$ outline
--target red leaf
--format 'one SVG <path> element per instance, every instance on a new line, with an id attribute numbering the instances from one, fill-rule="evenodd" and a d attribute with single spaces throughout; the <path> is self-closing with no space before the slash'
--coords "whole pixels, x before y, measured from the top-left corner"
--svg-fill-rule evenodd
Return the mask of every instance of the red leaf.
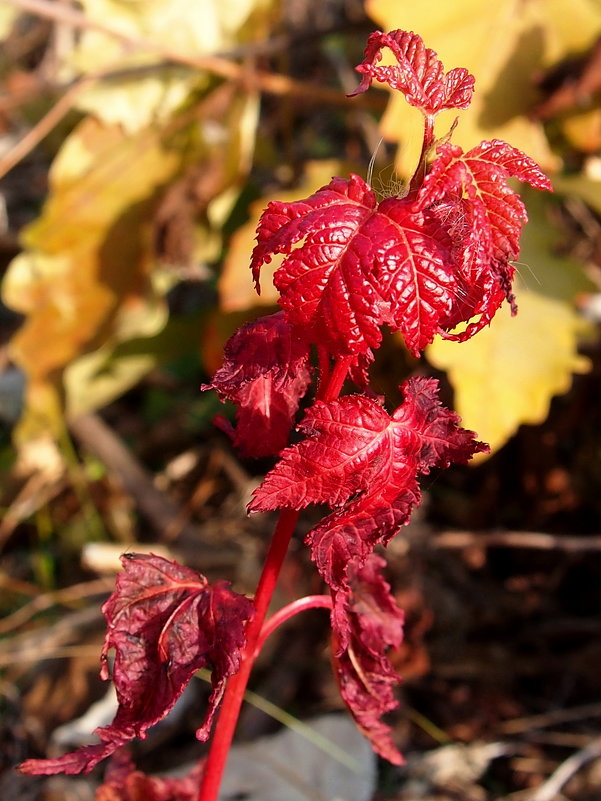
<path id="1" fill-rule="evenodd" d="M 446 228 L 453 243 L 453 258 L 457 264 L 457 292 L 454 304 L 447 317 L 441 320 L 441 328 L 447 331 L 479 314 L 480 319 L 470 324 L 461 335 L 442 334 L 450 339 L 465 340 L 489 323 L 504 298 L 514 305 L 511 284 L 515 270 L 510 262 L 518 257 L 522 223 L 527 221 L 526 209 L 519 196 L 506 183 L 511 176 L 538 189 L 552 190 L 552 184 L 535 162 L 519 150 L 500 140 L 493 140 L 482 143 L 465 154 L 459 147 L 446 143 L 438 147 L 439 157 L 434 161 L 417 197 L 416 208 L 420 210 L 429 209 Z"/>
<path id="2" fill-rule="evenodd" d="M 103 784 L 96 790 L 95 801 L 196 801 L 198 794 L 203 764 L 198 762 L 189 773 L 181 777 L 171 778 L 165 778 L 149 776 L 137 770 L 126 752 L 117 752 L 111 760 Z"/>
<path id="3" fill-rule="evenodd" d="M 427 115 L 434 115 L 445 109 L 466 109 L 470 104 L 474 87 L 474 78 L 465 68 L 455 68 L 445 75 L 443 66 L 434 51 L 425 47 L 422 38 L 415 33 L 395 30 L 389 33 L 378 31 L 369 36 L 363 62 L 355 69 L 365 76 L 360 85 L 350 96 L 354 96 L 367 90 L 374 79 L 387 84 L 392 88 L 402 92 L 410 104 L 421 109 Z M 388 47 L 397 59 L 398 65 L 390 66 L 376 66 L 382 56 L 383 47 Z"/>
<path id="4" fill-rule="evenodd" d="M 95 730 L 101 740 L 101 744 L 87 746 L 57 759 L 27 760 L 19 768 L 23 774 L 87 773 L 119 747 L 136 737 L 144 738 L 149 728 L 167 715 L 196 671 L 204 667 L 212 668 L 212 690 L 206 719 L 196 735 L 204 741 L 208 736 L 214 713 L 223 693 L 227 678 L 239 670 L 240 650 L 245 645 L 245 624 L 252 616 L 254 607 L 249 599 L 232 591 L 224 581 L 210 586 L 203 576 L 188 568 L 154 555 L 126 554 L 121 558 L 125 570 L 117 576 L 117 589 L 102 607 L 108 626 L 102 654 L 102 678 L 109 678 L 107 663 L 109 649 L 116 649 L 113 674 L 119 705 L 113 724 Z"/>
<path id="5" fill-rule="evenodd" d="M 284 450 L 278 463 L 267 475 L 249 503 L 249 511 L 265 511 L 283 507 L 302 508 L 311 503 L 327 503 L 333 507 L 341 505 L 358 492 L 368 490 L 371 495 L 375 483 L 390 483 L 390 471 L 411 467 L 414 474 L 427 472 L 431 466 L 445 467 L 452 461 L 468 461 L 475 452 L 482 449 L 482 444 L 473 442 L 473 433 L 459 428 L 457 415 L 441 405 L 437 395 L 438 382 L 434 379 L 417 377 L 409 380 L 402 386 L 406 401 L 396 409 L 392 416 L 372 398 L 360 395 L 350 395 L 328 402 L 318 401 L 307 411 L 299 429 L 307 435 L 305 440 Z"/>
<path id="6" fill-rule="evenodd" d="M 390 418 L 386 411 L 372 399 L 362 395 L 351 395 L 329 402 L 318 401 L 308 409 L 299 428 L 308 437 L 301 442 L 284 450 L 278 463 L 267 475 L 261 485 L 254 493 L 249 508 L 250 512 L 271 510 L 286 506 L 299 509 L 313 503 L 327 503 L 332 507 L 342 504 L 353 494 L 365 488 L 373 467 L 377 465 L 376 452 L 389 428 Z"/>
<path id="7" fill-rule="evenodd" d="M 301 329 L 310 342 L 324 345 L 334 356 L 364 354 L 381 342 L 380 327 L 384 324 L 402 332 L 409 349 L 416 355 L 432 340 L 441 319 L 448 316 L 456 293 L 451 256 L 451 241 L 436 216 L 428 211 L 417 211 L 415 204 L 405 199 L 388 198 L 378 206 L 372 189 L 358 176 L 352 175 L 348 181 L 336 178 L 307 199 L 289 203 L 271 202 L 261 217 L 251 265 L 257 283 L 262 265 L 278 253 L 288 254 L 274 275 L 274 282 L 281 294 L 280 303 L 294 329 Z"/>
<path id="8" fill-rule="evenodd" d="M 347 591 L 336 593 L 332 617 L 334 640 L 338 647 L 334 656 L 334 667 L 342 696 L 359 727 L 370 740 L 375 752 L 396 765 L 403 761 L 390 736 L 391 728 L 381 721 L 381 717 L 398 706 L 393 689 L 400 680 L 387 655 L 388 648 L 398 648 L 402 641 L 404 617 L 390 593 L 390 587 L 379 573 L 386 562 L 373 554 L 362 567 L 350 562 L 348 574 L 349 582 Z"/>
<path id="9" fill-rule="evenodd" d="M 311 547 L 312 557 L 320 574 L 332 589 L 339 590 L 345 587 L 347 582 L 347 569 L 350 559 L 361 565 L 371 553 L 377 543 L 386 545 L 402 526 L 409 522 L 413 510 L 422 500 L 414 466 L 406 465 L 390 469 L 388 476 L 391 483 L 387 486 L 383 476 L 375 485 L 372 492 L 366 492 L 355 501 L 349 503 L 342 509 L 327 516 L 307 534 L 306 542 Z"/>
<path id="10" fill-rule="evenodd" d="M 261 457 L 277 454 L 286 445 L 300 399 L 305 393 L 310 381 L 310 371 L 307 365 L 309 352 L 307 344 L 296 336 L 282 312 L 245 324 L 233 335 L 225 346 L 224 363 L 215 375 L 211 384 L 203 385 L 202 390 L 214 388 L 222 400 L 229 400 L 237 404 L 237 427 L 233 432 L 227 422 L 224 426 L 232 436 L 235 445 L 244 456 Z"/>
<path id="11" fill-rule="evenodd" d="M 298 444 L 284 450 L 278 463 L 267 475 L 251 499 L 248 511 L 266 511 L 281 507 L 302 508 L 311 503 L 324 503 L 342 508 L 325 518 L 309 535 L 314 560 L 325 579 L 334 589 L 344 586 L 346 565 L 354 556 L 363 561 L 377 542 L 386 543 L 409 518 L 413 508 L 420 500 L 417 476 L 428 472 L 432 466 L 444 468 L 452 462 L 467 462 L 475 453 L 487 449 L 484 444 L 474 441 L 474 433 L 460 428 L 458 415 L 441 405 L 437 395 L 437 380 L 413 377 L 402 386 L 406 401 L 391 415 L 373 399 L 361 395 L 346 396 L 331 402 L 316 402 L 308 411 L 299 427 L 308 437 Z"/>

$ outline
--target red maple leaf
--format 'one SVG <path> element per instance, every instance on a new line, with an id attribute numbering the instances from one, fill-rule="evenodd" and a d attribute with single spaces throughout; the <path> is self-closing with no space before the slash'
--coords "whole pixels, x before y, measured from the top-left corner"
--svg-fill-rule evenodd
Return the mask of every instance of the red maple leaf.
<path id="1" fill-rule="evenodd" d="M 380 345 L 382 324 L 402 332 L 408 348 L 416 355 L 432 340 L 441 320 L 449 315 L 456 292 L 451 257 L 451 241 L 436 216 L 428 211 L 417 210 L 415 204 L 406 199 L 388 198 L 378 205 L 373 190 L 358 176 L 352 174 L 349 180 L 336 178 L 308 198 L 290 203 L 270 202 L 260 220 L 251 264 L 257 288 L 261 266 L 278 253 L 288 254 L 274 275 L 274 282 L 281 295 L 280 302 L 291 324 L 312 342 L 325 346 L 334 356 L 364 354 Z"/>
<path id="2" fill-rule="evenodd" d="M 434 115 L 443 110 L 452 108 L 465 109 L 470 105 L 474 87 L 474 77 L 464 68 L 454 68 L 445 75 L 443 66 L 434 51 L 425 47 L 420 36 L 412 32 L 396 30 L 389 33 L 377 31 L 369 35 L 362 63 L 355 69 L 364 75 L 361 85 L 349 96 L 354 96 L 367 90 L 374 79 L 387 84 L 392 88 L 402 92 L 410 104 L 421 109 L 427 115 Z M 390 66 L 377 66 L 382 56 L 381 50 L 387 46 L 397 59 L 398 64 Z"/>
<path id="3" fill-rule="evenodd" d="M 118 576 L 116 590 L 102 607 L 108 626 L 103 649 L 101 678 L 109 679 L 108 650 L 115 649 L 113 675 L 119 706 L 112 724 L 95 730 L 102 743 L 84 747 L 56 759 L 32 759 L 20 764 L 19 772 L 36 775 L 60 773 L 75 774 L 92 770 L 96 764 L 136 737 L 143 738 L 150 727 L 167 715 L 196 671 L 204 667 L 212 668 L 212 688 L 207 715 L 196 736 L 203 740 L 208 737 L 214 713 L 223 693 L 226 679 L 238 670 L 241 650 L 245 643 L 245 624 L 252 616 L 254 607 L 249 599 L 232 591 L 225 581 L 210 586 L 203 576 L 188 568 L 154 555 L 127 554 L 122 557 L 124 569 Z"/>
<path id="4" fill-rule="evenodd" d="M 526 209 L 520 197 L 507 184 L 507 180 L 513 177 L 536 188 L 552 191 L 552 184 L 535 162 L 519 150 L 500 140 L 486 141 L 464 154 L 460 147 L 445 142 L 438 147 L 438 157 L 431 165 L 417 196 L 416 209 L 433 211 L 447 231 L 453 243 L 452 258 L 456 265 L 455 277 L 457 289 L 454 303 L 446 319 L 441 319 L 441 334 L 449 339 L 466 340 L 489 323 L 502 301 L 507 298 L 516 312 L 511 287 L 515 269 L 510 262 L 519 256 L 519 239 L 523 222 L 527 221 Z M 463 333 L 454 336 L 445 332 L 477 315 L 480 319 L 471 323 Z"/>
<path id="5" fill-rule="evenodd" d="M 410 517 L 413 507 L 419 503 L 420 495 L 417 476 L 429 472 L 431 467 L 445 468 L 452 462 L 466 462 L 477 452 L 488 447 L 474 440 L 473 432 L 462 429 L 456 414 L 442 406 L 438 398 L 436 380 L 418 377 L 407 380 L 402 388 L 406 400 L 391 415 L 377 402 L 368 397 L 359 395 L 346 396 L 331 402 L 316 402 L 307 412 L 299 428 L 307 438 L 282 452 L 281 458 L 254 493 L 248 511 L 265 511 L 283 507 L 300 509 L 312 503 L 326 503 L 331 507 L 342 507 L 322 521 L 309 535 L 314 560 L 326 581 L 334 588 L 344 587 L 346 580 L 345 572 L 349 559 L 356 558 L 363 562 L 377 542 L 386 543 Z"/>
<path id="6" fill-rule="evenodd" d="M 280 312 L 243 325 L 226 343 L 223 364 L 214 376 L 211 384 L 203 385 L 202 390 L 215 389 L 222 400 L 229 400 L 237 404 L 237 425 L 235 429 L 220 417 L 218 422 L 232 438 L 241 454 L 257 458 L 276 454 L 286 445 L 298 405 L 310 382 L 310 371 L 307 363 L 309 352 L 308 345 L 296 335 L 284 314 Z"/>
<path id="7" fill-rule="evenodd" d="M 399 705 L 393 692 L 400 679 L 388 657 L 388 649 L 400 647 L 403 636 L 404 613 L 397 605 L 390 592 L 390 586 L 381 576 L 384 560 L 372 554 L 364 565 L 359 567 L 355 561 L 348 565 L 348 589 L 335 594 L 332 622 L 335 651 L 333 659 L 335 672 L 342 696 L 359 727 L 370 740 L 375 751 L 390 762 L 400 765 L 403 761 L 390 736 L 390 727 L 381 720 L 382 716 Z"/>

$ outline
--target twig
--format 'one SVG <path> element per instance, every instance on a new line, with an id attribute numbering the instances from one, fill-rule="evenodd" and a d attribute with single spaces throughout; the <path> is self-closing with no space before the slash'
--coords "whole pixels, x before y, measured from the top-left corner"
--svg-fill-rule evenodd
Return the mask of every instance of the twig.
<path id="1" fill-rule="evenodd" d="M 95 606 L 89 606 L 84 609 L 67 614 L 53 625 L 15 636 L 0 641 L 0 667 L 19 664 L 26 661 L 30 662 L 55 655 L 57 651 L 75 638 L 80 636 L 82 631 L 89 631 L 103 620 L 101 610 Z"/>
<path id="2" fill-rule="evenodd" d="M 132 496 L 140 510 L 161 538 L 170 525 L 181 517 L 181 510 L 171 499 L 155 487 L 150 473 L 144 469 L 115 433 L 99 416 L 90 414 L 79 417 L 70 422 L 70 427 L 76 438 L 101 460 L 120 482 L 126 491 Z M 197 535 L 196 528 L 188 534 Z M 188 523 L 182 529 L 191 528 Z"/>
<path id="3" fill-rule="evenodd" d="M 49 0 L 4 0 L 4 2 L 30 13 L 80 28 L 100 31 L 117 40 L 128 50 L 146 51 L 158 54 L 168 61 L 186 65 L 230 80 L 244 82 L 248 76 L 248 65 L 239 64 L 221 56 L 207 55 L 199 56 L 179 51 L 171 48 L 163 42 L 158 42 L 142 37 L 131 37 L 102 23 L 91 20 L 83 13 L 62 3 L 56 3 Z M 263 71 L 255 71 L 252 77 L 254 86 L 267 93 L 277 95 L 290 95 L 311 103 L 348 106 L 351 102 L 366 109 L 382 111 L 388 99 L 383 95 L 356 99 L 350 101 L 338 90 L 294 80 L 284 75 L 277 75 Z"/>
<path id="4" fill-rule="evenodd" d="M 596 759 L 601 758 L 601 737 L 595 739 L 586 747 L 575 753 L 562 763 L 551 775 L 545 782 L 536 789 L 530 797 L 528 801 L 554 801 L 558 798 L 561 789 L 572 777 L 575 773 L 583 767 L 586 763 Z"/>
<path id="5" fill-rule="evenodd" d="M 111 591 L 114 585 L 114 579 L 103 578 L 77 584 L 57 591 L 41 594 L 17 610 L 0 621 L 0 635 L 6 634 L 31 619 L 35 614 L 58 605 L 69 605 L 90 597 Z"/>
<path id="6" fill-rule="evenodd" d="M 589 536 L 555 535 L 541 532 L 517 531 L 472 532 L 467 531 L 448 531 L 431 538 L 430 543 L 434 548 L 461 549 L 475 547 L 498 547 L 527 548 L 539 550 L 558 550 L 574 553 L 583 553 L 591 551 L 601 551 L 601 535 Z"/>
<path id="7" fill-rule="evenodd" d="M 100 649 L 100 644 L 94 645 L 72 645 L 42 648 L 33 645 L 28 649 L 24 649 L 13 655 L 9 653 L 5 655 L 0 655 L 0 667 L 4 668 L 16 665 L 22 665 L 28 663 L 36 663 L 44 660 L 55 659 L 65 659 L 73 657 L 99 657 Z"/>
<path id="8" fill-rule="evenodd" d="M 517 734 L 531 730 L 557 724 L 601 716 L 601 702 L 597 702 L 573 707 L 565 709 L 555 709 L 546 713 L 524 717 L 517 718 L 506 721 L 500 725 L 500 731 L 505 734 Z"/>
<path id="9" fill-rule="evenodd" d="M 15 144 L 13 148 L 0 159 L 0 178 L 4 177 L 11 169 L 31 152 L 60 122 L 73 108 L 78 98 L 84 90 L 101 78 L 104 73 L 100 73 L 83 77 L 77 81 L 58 99 L 44 116 Z"/>
<path id="10" fill-rule="evenodd" d="M 49 479 L 43 472 L 36 472 L 29 477 L 12 502 L 0 522 L 0 552 L 18 525 L 59 494 L 66 487 L 66 481 L 63 474 Z"/>
<path id="11" fill-rule="evenodd" d="M 573 732 L 551 731 L 530 731 L 525 733 L 524 739 L 529 743 L 555 746 L 563 748 L 578 749 L 585 747 L 590 743 L 591 735 L 583 732 L 579 733 Z"/>

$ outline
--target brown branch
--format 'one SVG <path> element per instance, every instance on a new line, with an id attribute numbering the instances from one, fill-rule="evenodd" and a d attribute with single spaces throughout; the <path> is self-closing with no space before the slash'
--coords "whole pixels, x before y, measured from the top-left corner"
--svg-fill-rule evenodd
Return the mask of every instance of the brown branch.
<path id="1" fill-rule="evenodd" d="M 73 108 L 78 98 L 84 90 L 97 81 L 101 75 L 89 75 L 81 78 L 68 89 L 39 121 L 0 159 L 0 179 L 33 150 L 59 123 Z"/>
<path id="2" fill-rule="evenodd" d="M 93 605 L 77 611 L 69 613 L 54 624 L 50 626 L 10 637 L 0 641 L 0 668 L 12 665 L 18 665 L 25 661 L 35 661 L 55 655 L 57 650 L 81 637 L 82 632 L 88 632 L 104 620 L 100 609 Z"/>
<path id="3" fill-rule="evenodd" d="M 559 550 L 571 553 L 584 553 L 592 551 L 601 551 L 601 536 L 597 535 L 593 536 L 556 535 L 538 532 L 520 531 L 497 531 L 489 532 L 449 531 L 432 537 L 429 542 L 433 548 L 460 549 L 475 547 L 495 547 L 526 548 L 538 550 Z"/>
<path id="4" fill-rule="evenodd" d="M 110 592 L 114 585 L 114 579 L 102 578 L 78 584 L 56 591 L 40 594 L 20 608 L 0 621 L 0 635 L 4 635 L 25 623 L 38 613 L 59 605 L 68 606 L 96 595 Z"/>
<path id="5" fill-rule="evenodd" d="M 215 545 L 207 543 L 202 530 L 170 497 L 155 486 L 152 474 L 145 469 L 112 429 L 97 415 L 87 414 L 70 421 L 69 426 L 76 439 L 100 460 L 131 497 L 142 515 L 155 532 L 155 541 L 164 542 L 166 532 L 173 532 L 177 525 L 177 550 L 190 566 L 201 565 L 203 570 L 235 566 L 239 559 L 239 549 L 225 545 Z M 136 550 L 136 544 L 125 545 L 121 543 L 115 546 L 115 551 Z M 152 536 L 144 539 L 151 540 Z"/>
<path id="6" fill-rule="evenodd" d="M 587 718 L 597 717 L 601 716 L 601 702 L 592 703 L 573 707 L 565 709 L 554 709 L 545 713 L 512 719 L 504 722 L 500 725 L 500 731 L 504 734 L 513 735 L 557 724 L 583 720 Z"/>
<path id="7" fill-rule="evenodd" d="M 313 104 L 323 104 L 349 107 L 351 102 L 357 107 L 378 111 L 383 110 L 388 98 L 384 95 L 369 95 L 350 101 L 341 91 L 314 84 L 308 84 L 285 76 L 257 70 L 248 75 L 248 63 L 240 64 L 218 55 L 198 55 L 188 54 L 171 48 L 164 43 L 151 40 L 144 37 L 130 37 L 102 23 L 91 20 L 83 13 L 67 5 L 46 0 L 3 0 L 23 11 L 82 29 L 97 30 L 119 41 L 126 50 L 145 51 L 159 55 L 167 61 L 184 65 L 244 84 L 251 76 L 253 86 L 268 94 L 279 95 L 289 95 Z"/>
<path id="8" fill-rule="evenodd" d="M 160 539 L 173 522 L 181 517 L 181 509 L 154 485 L 152 476 L 138 461 L 109 426 L 99 416 L 88 414 L 70 421 L 70 429 L 77 439 L 89 450 L 94 453 L 133 498 L 140 511 L 152 526 Z"/>

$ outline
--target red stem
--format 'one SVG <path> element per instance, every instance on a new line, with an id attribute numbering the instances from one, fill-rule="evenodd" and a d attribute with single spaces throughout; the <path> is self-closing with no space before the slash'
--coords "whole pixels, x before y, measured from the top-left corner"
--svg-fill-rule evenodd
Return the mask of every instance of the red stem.
<path id="1" fill-rule="evenodd" d="M 319 369 L 319 381 L 316 395 L 319 397 L 321 388 L 329 383 L 331 370 L 330 363 L 330 357 L 326 348 L 318 344 L 317 349 Z"/>
<path id="2" fill-rule="evenodd" d="M 229 679 L 215 726 L 201 782 L 198 801 L 217 801 L 221 782 L 250 674 L 257 654 L 265 619 L 299 514 L 296 510 L 284 508 L 281 512 L 265 561 L 254 600 L 255 615 L 248 625 L 246 633 L 246 644 L 243 652 L 239 671 Z M 341 390 L 353 357 L 346 357 L 336 362 L 326 382 L 322 382 L 318 395 L 322 400 L 329 401 L 337 398 Z"/>
<path id="3" fill-rule="evenodd" d="M 261 631 L 259 639 L 257 643 L 255 657 L 261 651 L 265 642 L 272 633 L 287 620 L 305 610 L 317 608 L 321 608 L 332 609 L 332 598 L 328 595 L 313 595 L 303 597 L 292 602 L 279 610 L 270 617 L 264 625 Z"/>
<path id="4" fill-rule="evenodd" d="M 423 182 L 426 174 L 427 158 L 429 152 L 433 145 L 435 140 L 434 135 L 434 116 L 426 115 L 424 122 L 424 133 L 421 153 L 418 164 L 409 186 L 409 193 L 417 191 Z"/>
<path id="5" fill-rule="evenodd" d="M 255 614 L 247 629 L 247 642 L 242 656 L 240 669 L 228 682 L 213 735 L 209 752 L 203 774 L 198 801 L 217 801 L 221 781 L 249 677 L 256 654 L 257 646 L 265 618 L 299 513 L 290 509 L 282 509 L 265 561 L 255 598 Z"/>
<path id="6" fill-rule="evenodd" d="M 327 383 L 321 384 L 316 395 L 316 399 L 326 401 L 335 400 L 339 395 L 349 370 L 351 364 L 353 360 L 353 356 L 347 356 L 336 361 L 330 375 Z"/>

